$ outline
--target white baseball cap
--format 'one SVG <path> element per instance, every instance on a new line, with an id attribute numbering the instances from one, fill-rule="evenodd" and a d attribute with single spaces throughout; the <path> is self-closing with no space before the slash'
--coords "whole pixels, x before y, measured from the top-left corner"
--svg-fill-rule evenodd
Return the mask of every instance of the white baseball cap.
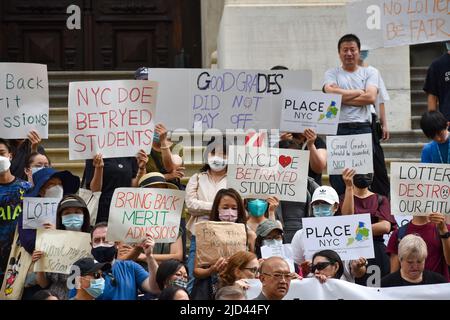
<path id="1" fill-rule="evenodd" d="M 314 192 L 312 198 L 311 203 L 314 203 L 316 201 L 321 200 L 333 205 L 336 203 L 340 204 L 339 203 L 339 197 L 335 189 L 329 186 L 319 186 Z"/>

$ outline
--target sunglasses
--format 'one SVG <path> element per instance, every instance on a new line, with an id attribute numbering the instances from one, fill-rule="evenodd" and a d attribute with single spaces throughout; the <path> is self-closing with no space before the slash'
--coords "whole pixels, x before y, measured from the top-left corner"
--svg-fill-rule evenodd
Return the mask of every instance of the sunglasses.
<path id="1" fill-rule="evenodd" d="M 332 262 L 320 262 L 316 264 L 311 266 L 311 272 L 313 273 L 317 270 L 321 271 L 322 270 L 329 266 L 330 265 L 335 264 Z"/>

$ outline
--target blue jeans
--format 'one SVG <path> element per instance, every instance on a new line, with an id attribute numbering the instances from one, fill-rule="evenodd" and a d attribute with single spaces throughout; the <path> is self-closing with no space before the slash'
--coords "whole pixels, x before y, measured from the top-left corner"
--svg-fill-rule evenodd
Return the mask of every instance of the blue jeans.
<path id="1" fill-rule="evenodd" d="M 193 234 L 191 237 L 190 244 L 189 254 L 187 262 L 188 273 L 189 277 L 187 288 L 188 293 L 190 294 L 192 290 L 195 278 L 194 277 L 194 272 L 193 274 L 194 267 L 196 248 L 196 238 Z"/>
<path id="2" fill-rule="evenodd" d="M 342 123 L 338 125 L 337 135 L 346 135 L 363 134 L 372 132 L 370 123 L 369 122 L 365 123 Z M 330 175 L 329 178 L 331 186 L 335 189 L 339 196 L 343 195 L 345 192 L 345 184 L 342 178 L 342 175 Z"/>

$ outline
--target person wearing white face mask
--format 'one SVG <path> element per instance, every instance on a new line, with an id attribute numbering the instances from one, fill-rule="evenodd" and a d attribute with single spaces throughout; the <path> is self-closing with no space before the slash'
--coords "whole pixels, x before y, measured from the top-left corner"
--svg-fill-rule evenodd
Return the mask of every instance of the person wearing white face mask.
<path id="1" fill-rule="evenodd" d="M 22 206 L 23 196 L 31 186 L 28 182 L 14 176 L 10 170 L 12 156 L 10 147 L 7 141 L 0 138 L 0 283 L 2 283 L 11 249 L 17 222 L 21 220 Z"/>
<path id="2" fill-rule="evenodd" d="M 56 220 L 56 229 L 61 230 L 77 231 L 81 232 L 90 233 L 90 215 L 86 204 L 83 199 L 76 195 L 72 194 L 70 195 L 66 195 L 60 202 L 57 209 Z M 67 280 L 70 275 L 55 273 L 36 272 L 36 283 L 42 288 L 47 288 L 57 296 L 61 300 L 67 300 L 69 292 L 67 286 Z M 40 259 L 45 254 L 41 251 L 34 250 L 32 257 L 32 261 L 34 262 Z"/>
<path id="3" fill-rule="evenodd" d="M 262 258 L 261 253 L 261 246 L 279 246 L 283 244 L 283 230 L 276 221 L 267 219 L 258 225 L 256 232 L 255 250 L 256 256 L 257 254 L 258 259 Z"/>
<path id="4" fill-rule="evenodd" d="M 329 186 L 322 186 L 317 188 L 313 194 L 311 203 L 313 216 L 316 217 L 329 217 L 334 215 L 337 211 L 339 207 L 339 197 L 335 189 Z M 302 240 L 303 229 L 299 229 L 293 237 L 291 244 L 293 254 L 294 262 L 301 267 L 303 276 L 307 276 L 311 270 L 312 261 L 306 260 L 304 255 L 305 249 L 303 239 Z M 367 260 L 364 258 L 360 258 L 356 260 L 343 261 L 344 269 L 341 279 L 351 282 L 355 282 L 355 278 L 361 278 L 365 273 Z"/>
<path id="5" fill-rule="evenodd" d="M 228 146 L 224 137 L 222 141 L 217 141 L 213 140 L 209 141 L 205 154 L 205 164 L 199 173 L 194 174 L 190 179 L 186 187 L 186 194 L 185 203 L 191 217 L 187 223 L 186 228 L 191 234 L 189 255 L 187 263 L 190 280 L 187 289 L 190 294 L 193 283 L 193 278 L 194 261 L 196 246 L 196 242 L 194 226 L 197 222 L 209 220 L 209 216 L 215 196 L 220 189 L 226 188 L 227 182 L 226 176 L 227 172 L 227 167 L 226 163 Z"/>

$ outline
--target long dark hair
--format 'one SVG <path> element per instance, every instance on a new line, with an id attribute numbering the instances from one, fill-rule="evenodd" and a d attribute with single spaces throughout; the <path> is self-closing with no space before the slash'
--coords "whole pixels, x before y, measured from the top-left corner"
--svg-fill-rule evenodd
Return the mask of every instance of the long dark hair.
<path id="1" fill-rule="evenodd" d="M 170 286 L 163 289 L 160 294 L 158 300 L 174 300 L 175 294 L 180 290 L 185 291 L 188 296 L 189 296 L 188 292 L 185 289 L 178 286 Z"/>
<path id="2" fill-rule="evenodd" d="M 237 217 L 236 223 L 241 223 L 246 224 L 247 218 L 245 209 L 242 198 L 236 190 L 232 188 L 222 189 L 217 192 L 215 198 L 213 202 L 209 221 L 221 221 L 219 218 L 219 206 L 220 202 L 223 197 L 228 196 L 234 199 L 237 203 L 238 219 Z"/>
<path id="3" fill-rule="evenodd" d="M 204 158 L 203 160 L 205 164 L 203 166 L 200 170 L 200 172 L 206 172 L 211 169 L 210 168 L 210 167 L 207 160 L 208 160 L 208 154 L 210 153 L 214 155 L 216 153 L 216 149 L 220 150 L 220 147 L 222 150 L 224 155 L 227 155 L 228 147 L 227 141 L 225 135 L 220 142 L 220 140 L 216 142 L 216 141 L 215 137 L 212 137 L 210 141 L 207 144 L 206 149 L 204 153 Z"/>
<path id="4" fill-rule="evenodd" d="M 319 256 L 324 257 L 330 262 L 333 263 L 333 264 L 337 262 L 339 267 L 334 277 L 332 278 L 339 279 L 342 277 L 344 270 L 343 262 L 342 261 L 339 255 L 339 254 L 332 250 L 324 250 L 317 252 L 313 255 L 312 260 L 313 262 L 315 258 Z"/>
<path id="5" fill-rule="evenodd" d="M 186 270 L 187 270 L 186 266 L 182 263 L 179 261 L 175 259 L 170 259 L 164 261 L 160 264 L 156 273 L 155 279 L 158 286 L 160 290 L 163 290 L 168 279 L 169 278 L 176 273 L 184 266 Z"/>

